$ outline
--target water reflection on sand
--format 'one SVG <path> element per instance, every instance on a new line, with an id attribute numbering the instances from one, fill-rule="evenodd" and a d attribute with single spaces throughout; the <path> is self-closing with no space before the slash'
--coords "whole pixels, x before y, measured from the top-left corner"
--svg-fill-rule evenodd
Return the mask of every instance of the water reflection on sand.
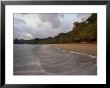
<path id="1" fill-rule="evenodd" d="M 82 55 L 73 53 L 70 52 L 72 51 L 67 51 L 59 48 L 53 47 L 48 46 L 50 45 L 43 44 L 39 45 L 37 44 L 33 45 L 29 44 L 15 44 L 14 47 L 14 75 L 96 75 L 97 73 L 97 71 L 96 58 L 93 58 L 86 55 Z"/>

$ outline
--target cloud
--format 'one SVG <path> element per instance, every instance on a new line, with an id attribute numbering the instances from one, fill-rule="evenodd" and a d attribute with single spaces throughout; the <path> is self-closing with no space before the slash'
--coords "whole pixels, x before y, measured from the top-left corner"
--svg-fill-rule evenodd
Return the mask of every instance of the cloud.
<path id="1" fill-rule="evenodd" d="M 76 16 L 79 21 L 85 21 L 91 14 L 92 13 L 87 13 L 83 14 L 85 13 L 79 13 L 81 14 L 77 14 Z"/>
<path id="2" fill-rule="evenodd" d="M 84 20 L 82 19 L 86 19 L 92 14 L 86 14 L 88 13 L 82 14 L 84 13 L 79 14 L 81 13 L 76 14 L 75 12 L 75 14 L 73 13 L 68 14 L 54 13 L 41 13 L 43 14 L 37 13 L 39 14 L 14 14 L 14 39 L 17 38 L 29 39 L 36 38 L 41 38 L 54 37 L 58 35 L 60 33 L 64 33 L 72 30 L 73 24 L 74 22 L 78 21 L 80 22 Z"/>
<path id="3" fill-rule="evenodd" d="M 44 14 L 38 14 L 39 17 L 41 21 L 46 22 L 52 23 L 51 24 L 53 28 L 57 28 L 61 25 L 60 24 L 59 16 L 62 16 L 57 13 L 53 13 L 49 14 L 42 13 Z"/>
<path id="4" fill-rule="evenodd" d="M 33 36 L 31 34 L 27 33 L 23 33 L 18 37 L 21 39 L 25 39 L 25 40 L 29 39 L 33 39 Z"/>

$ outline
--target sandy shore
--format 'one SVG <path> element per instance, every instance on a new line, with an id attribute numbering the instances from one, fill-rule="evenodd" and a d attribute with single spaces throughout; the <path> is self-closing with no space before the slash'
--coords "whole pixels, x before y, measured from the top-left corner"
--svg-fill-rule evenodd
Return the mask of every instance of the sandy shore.
<path id="1" fill-rule="evenodd" d="M 52 47 L 56 47 L 61 48 L 63 49 L 72 51 L 81 53 L 88 54 L 92 55 L 97 56 L 97 44 L 85 44 L 75 43 L 73 44 L 51 44 Z"/>

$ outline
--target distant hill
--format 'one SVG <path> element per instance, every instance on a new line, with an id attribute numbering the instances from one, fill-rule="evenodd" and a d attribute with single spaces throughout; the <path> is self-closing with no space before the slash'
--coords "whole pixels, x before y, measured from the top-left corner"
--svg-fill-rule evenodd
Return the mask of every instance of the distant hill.
<path id="1" fill-rule="evenodd" d="M 95 13 L 93 13 L 89 18 L 82 22 L 75 22 L 73 25 L 73 30 L 69 32 L 65 33 L 61 33 L 55 37 L 54 38 L 50 37 L 42 39 L 37 38 L 29 40 L 24 40 L 22 39 L 18 40 L 20 39 L 15 39 L 14 42 L 16 44 L 54 44 L 67 43 L 82 42 L 92 42 L 97 41 L 97 14 Z"/>

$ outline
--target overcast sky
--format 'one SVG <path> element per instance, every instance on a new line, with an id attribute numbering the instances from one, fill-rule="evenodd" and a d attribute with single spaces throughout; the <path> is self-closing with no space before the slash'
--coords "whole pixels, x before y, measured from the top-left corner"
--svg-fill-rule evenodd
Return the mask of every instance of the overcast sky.
<path id="1" fill-rule="evenodd" d="M 88 16 L 89 18 L 91 14 L 89 13 L 83 13 L 85 14 L 81 13 L 73 14 L 74 13 L 69 14 L 53 13 L 33 14 L 26 14 L 20 13 L 22 14 L 14 14 L 14 39 L 18 38 L 19 39 L 25 39 L 25 40 L 37 38 L 41 38 L 54 37 L 58 35 L 60 33 L 65 33 L 71 31 L 73 26 L 73 23 L 77 21 L 80 22 L 88 18 Z"/>

